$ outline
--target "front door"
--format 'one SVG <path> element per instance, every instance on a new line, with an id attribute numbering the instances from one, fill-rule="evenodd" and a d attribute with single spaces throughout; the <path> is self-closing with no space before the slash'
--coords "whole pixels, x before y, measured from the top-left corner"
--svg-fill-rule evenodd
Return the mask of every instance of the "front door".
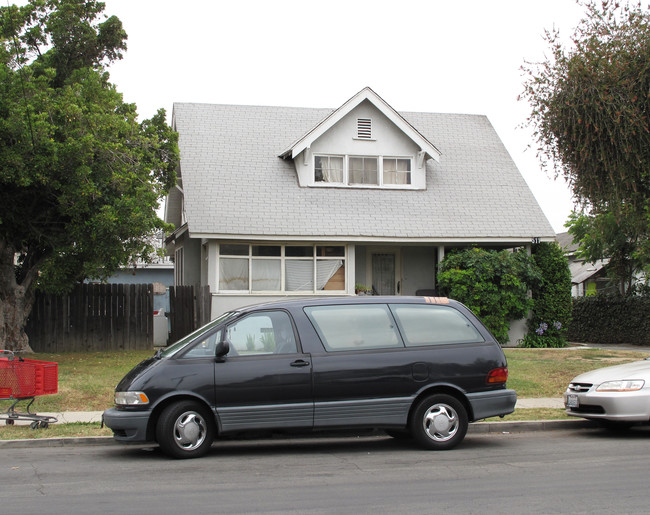
<path id="1" fill-rule="evenodd" d="M 375 294 L 380 295 L 392 295 L 399 294 L 399 283 L 396 279 L 396 273 L 397 267 L 396 265 L 397 257 L 395 252 L 386 252 L 382 253 L 372 253 L 372 284 Z"/>

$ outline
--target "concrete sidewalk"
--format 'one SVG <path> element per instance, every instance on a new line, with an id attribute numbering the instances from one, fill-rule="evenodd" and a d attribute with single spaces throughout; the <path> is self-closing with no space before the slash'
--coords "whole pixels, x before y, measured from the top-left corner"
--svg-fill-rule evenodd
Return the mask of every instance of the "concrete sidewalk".
<path id="1" fill-rule="evenodd" d="M 38 412 L 34 415 L 52 417 L 57 419 L 57 424 L 76 423 L 100 423 L 103 411 L 87 411 L 85 412 Z M 563 399 L 559 398 L 536 398 L 534 399 L 518 399 L 516 405 L 516 409 L 556 408 L 557 409 L 564 409 Z M 27 419 L 21 420 L 20 418 L 14 421 L 15 425 L 29 425 L 31 421 Z M 4 417 L 0 422 L 3 425 Z"/>
<path id="2" fill-rule="evenodd" d="M 18 413 L 18 418 L 13 419 L 15 425 L 30 425 L 33 419 L 29 418 L 29 414 L 38 417 L 52 417 L 57 419 L 57 424 L 76 423 L 100 423 L 103 411 L 88 411 L 86 412 L 39 412 L 28 414 L 22 418 Z M 6 420 L 9 418 L 5 413 L 1 413 L 2 417 L 0 420 L 0 425 L 4 425 Z"/>

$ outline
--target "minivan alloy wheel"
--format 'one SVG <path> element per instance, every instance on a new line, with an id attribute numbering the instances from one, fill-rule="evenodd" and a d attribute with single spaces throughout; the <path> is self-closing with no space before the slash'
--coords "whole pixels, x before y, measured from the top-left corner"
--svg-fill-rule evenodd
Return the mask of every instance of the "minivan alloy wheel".
<path id="1" fill-rule="evenodd" d="M 451 395 L 441 393 L 431 395 L 421 400 L 412 413 L 409 426 L 416 441 L 424 448 L 434 450 L 445 450 L 453 448 L 463 440 L 467 431 L 469 422 L 466 408 L 461 401 Z"/>
<path id="2" fill-rule="evenodd" d="M 207 428 L 205 420 L 197 412 L 187 412 L 179 416 L 174 425 L 174 437 L 178 446 L 185 450 L 192 450 L 197 448 L 202 444 L 206 437 Z"/>
<path id="3" fill-rule="evenodd" d="M 161 414 L 156 427 L 156 436 L 161 449 L 167 455 L 178 458 L 192 458 L 199 457 L 208 452 L 214 438 L 215 430 L 215 423 L 209 416 L 209 411 L 196 401 L 180 401 L 167 406 Z"/>
<path id="4" fill-rule="evenodd" d="M 459 426 L 458 415 L 450 406 L 442 404 L 436 404 L 428 409 L 425 413 L 422 421 L 424 430 L 432 440 L 443 442 L 452 438 L 458 432 Z"/>

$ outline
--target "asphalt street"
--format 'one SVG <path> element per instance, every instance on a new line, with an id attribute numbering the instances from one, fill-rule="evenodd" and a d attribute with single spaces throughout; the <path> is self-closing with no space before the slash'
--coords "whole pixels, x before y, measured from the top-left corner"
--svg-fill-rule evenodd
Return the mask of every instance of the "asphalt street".
<path id="1" fill-rule="evenodd" d="M 647 511 L 647 457 L 650 451 L 650 428 L 638 428 L 620 436 L 592 427 L 587 429 L 491 434 L 470 433 L 458 448 L 444 452 L 423 451 L 412 444 L 379 435 L 341 438 L 302 438 L 225 441 L 217 442 L 207 456 L 196 460 L 174 460 L 165 458 L 156 447 L 107 445 L 13 448 L 3 448 L 0 463 L 0 504 L 2 513 L 48 513 L 85 514 L 94 512 L 147 513 L 198 512 L 221 513 L 369 513 L 519 513 L 533 514 L 566 513 L 579 514 L 642 513 Z"/>

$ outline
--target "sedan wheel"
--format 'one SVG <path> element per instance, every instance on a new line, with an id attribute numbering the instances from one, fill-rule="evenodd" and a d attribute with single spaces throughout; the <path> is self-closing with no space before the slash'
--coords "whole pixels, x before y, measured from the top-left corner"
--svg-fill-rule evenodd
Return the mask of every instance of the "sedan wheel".
<path id="1" fill-rule="evenodd" d="M 413 412 L 410 426 L 414 437 L 424 448 L 435 450 L 445 450 L 453 448 L 463 440 L 468 428 L 468 419 L 466 410 L 462 403 L 454 397 L 444 394 L 436 394 L 423 399 Z"/>
<path id="2" fill-rule="evenodd" d="M 164 409 L 158 421 L 156 432 L 158 442 L 163 452 L 168 455 L 177 458 L 198 458 L 208 452 L 214 438 L 214 423 L 213 418 L 209 416 L 203 406 L 193 401 L 183 401 L 171 405 Z"/>

